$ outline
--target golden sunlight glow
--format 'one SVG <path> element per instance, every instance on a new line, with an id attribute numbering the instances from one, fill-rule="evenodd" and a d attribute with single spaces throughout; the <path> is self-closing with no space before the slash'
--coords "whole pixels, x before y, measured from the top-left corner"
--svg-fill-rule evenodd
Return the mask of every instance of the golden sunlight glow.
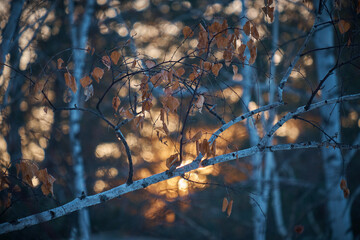
<path id="1" fill-rule="evenodd" d="M 289 142 L 293 142 L 296 140 L 300 133 L 300 131 L 295 121 L 290 120 L 283 124 L 283 126 L 278 129 L 275 133 L 275 135 L 282 137 L 287 137 L 287 139 Z"/>
<path id="2" fill-rule="evenodd" d="M 311 56 L 307 55 L 308 56 L 305 56 L 304 60 L 304 64 L 307 66 L 311 66 L 313 64 L 313 60 Z"/>
<path id="3" fill-rule="evenodd" d="M 137 10 L 137 11 L 141 11 L 146 9 L 149 5 L 149 3 L 150 5 L 149 0 L 136 0 L 134 1 L 133 2 L 133 8 Z"/>
<path id="4" fill-rule="evenodd" d="M 242 9 L 242 4 L 240 0 L 236 0 L 234 1 L 233 1 L 225 8 L 224 13 L 228 15 L 235 14 L 237 15 L 241 13 Z"/>
<path id="5" fill-rule="evenodd" d="M 95 150 L 95 156 L 98 158 L 104 159 L 109 158 L 119 158 L 121 157 L 121 153 L 119 147 L 117 143 L 104 143 L 97 145 L 97 146 Z"/>
<path id="6" fill-rule="evenodd" d="M 172 213 L 167 213 L 165 219 L 166 217 L 166 222 L 171 223 L 173 223 L 175 220 L 175 213 L 171 212 Z"/>
<path id="7" fill-rule="evenodd" d="M 32 183 L 34 187 L 38 186 L 40 182 L 38 178 L 35 176 L 34 176 L 31 181 L 32 181 Z"/>
<path id="8" fill-rule="evenodd" d="M 178 186 L 179 190 L 180 190 L 184 191 L 188 189 L 188 184 L 187 180 L 183 179 L 180 179 L 178 182 Z"/>
<path id="9" fill-rule="evenodd" d="M 153 219 L 157 216 L 155 215 L 164 208 L 166 207 L 166 204 L 161 200 L 154 200 L 150 202 L 150 207 L 145 209 L 144 212 L 144 217 L 148 219 Z"/>
<path id="10" fill-rule="evenodd" d="M 276 51 L 274 55 L 273 60 L 276 66 L 277 65 L 281 62 L 282 58 L 282 55 L 279 50 L 277 51 Z"/>
<path id="11" fill-rule="evenodd" d="M 118 170 L 115 168 L 113 167 L 109 169 L 109 177 L 112 178 L 116 177 L 118 174 Z"/>
<path id="12" fill-rule="evenodd" d="M 106 187 L 108 187 L 107 183 L 106 183 L 102 180 L 97 180 L 95 183 L 93 188 L 96 193 L 102 192 Z"/>
<path id="13" fill-rule="evenodd" d="M 255 102 L 251 101 L 250 103 L 249 101 L 248 107 L 250 111 L 252 111 L 258 108 L 258 106 Z"/>

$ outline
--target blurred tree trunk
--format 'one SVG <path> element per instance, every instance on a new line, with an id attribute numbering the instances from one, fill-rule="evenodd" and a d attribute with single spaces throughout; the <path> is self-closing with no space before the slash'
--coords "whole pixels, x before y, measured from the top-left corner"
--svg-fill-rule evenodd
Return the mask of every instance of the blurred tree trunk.
<path id="1" fill-rule="evenodd" d="M 343 163 L 341 152 L 339 149 L 323 148 L 321 152 L 322 153 L 326 192 L 328 193 L 327 200 L 327 208 L 328 216 L 331 228 L 332 239 L 337 240 L 341 240 L 352 239 L 351 226 L 351 222 L 349 208 L 346 208 L 347 201 L 344 197 L 342 192 L 339 186 Z M 328 105 L 320 109 L 320 113 L 322 117 L 322 128 L 328 135 L 335 138 L 337 142 L 340 142 L 341 129 L 340 108 L 339 104 L 334 105 Z M 334 55 L 330 49 L 325 51 L 315 51 L 318 81 L 321 81 L 328 72 L 336 63 Z M 334 46 L 334 27 L 330 23 L 327 27 L 321 28 L 315 33 L 314 45 L 318 48 L 324 48 Z M 321 98 L 324 99 L 334 98 L 340 95 L 338 87 L 339 82 L 335 73 L 334 72 L 325 82 L 321 91 Z M 332 1 L 328 1 L 326 5 L 327 9 L 324 7 L 320 16 L 321 23 L 331 21 L 329 14 L 331 14 L 332 5 Z M 323 133 L 322 138 L 323 141 L 330 140 Z M 326 10 L 328 9 L 330 13 Z"/>
<path id="2" fill-rule="evenodd" d="M 258 153 L 252 156 L 253 171 L 251 178 L 255 184 L 254 190 L 253 198 L 251 198 L 251 203 L 253 210 L 253 232 L 255 240 L 264 240 L 266 236 L 266 215 L 268 204 L 266 199 L 264 199 L 264 188 L 264 180 L 262 163 L 263 157 L 263 153 Z M 255 72 L 253 71 L 251 66 L 245 65 L 242 71 L 244 86 L 246 86 L 250 89 L 244 89 L 242 99 L 242 108 L 244 113 L 249 111 L 248 106 L 251 100 L 253 89 L 252 89 Z M 247 129 L 249 136 L 251 146 L 255 146 L 260 141 L 257 131 L 253 118 L 249 118 L 247 121 Z M 246 1 L 242 0 L 242 17 L 240 20 L 240 25 L 243 26 L 247 21 L 246 16 L 247 12 Z M 243 33 L 243 40 L 245 43 L 250 39 L 247 35 Z M 246 52 L 245 50 L 246 59 L 250 59 L 250 54 L 247 48 Z"/>
<path id="3" fill-rule="evenodd" d="M 69 14 L 71 31 L 71 35 L 74 63 L 74 72 L 73 74 L 75 78 L 78 90 L 73 95 L 71 102 L 69 103 L 69 107 L 81 106 L 82 104 L 80 96 L 81 90 L 80 80 L 82 77 L 85 64 L 86 53 L 85 50 L 88 39 L 88 33 L 94 6 L 94 0 L 90 0 L 86 2 L 86 7 L 82 19 L 75 23 L 74 18 L 74 2 L 69 0 Z M 84 163 L 82 155 L 82 150 L 80 138 L 80 128 L 82 116 L 81 111 L 70 111 L 70 144 L 72 152 L 74 179 L 75 196 L 79 197 L 87 194 L 85 180 L 84 167 Z M 79 211 L 79 223 L 80 239 L 90 239 L 90 219 L 88 209 L 83 209 Z"/>
<path id="4" fill-rule="evenodd" d="M 18 24 L 22 11 L 23 6 L 24 4 L 24 0 L 14 0 L 11 2 L 11 6 L 9 19 L 3 31 L 2 36 L 2 41 L 0 45 L 0 63 L 4 63 L 6 55 L 10 52 L 12 42 L 14 38 L 13 38 L 15 31 L 17 28 Z M 0 67 L 0 75 L 2 74 L 3 68 L 4 67 Z"/>

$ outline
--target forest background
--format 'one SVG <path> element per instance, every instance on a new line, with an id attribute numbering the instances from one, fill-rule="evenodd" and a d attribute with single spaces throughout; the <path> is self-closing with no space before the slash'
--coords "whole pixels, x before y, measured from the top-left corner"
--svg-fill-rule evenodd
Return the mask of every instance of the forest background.
<path id="1" fill-rule="evenodd" d="M 58 239 L 67 238 L 96 239 L 137 237 L 163 239 L 203 238 L 216 239 L 357 239 L 360 234 L 359 146 L 360 142 L 359 94 L 359 25 L 360 1 L 304 1 L 288 0 L 230 1 L 90 0 L 86 1 L 6 0 L 0 2 L 0 127 L 0 181 L 0 239 Z"/>

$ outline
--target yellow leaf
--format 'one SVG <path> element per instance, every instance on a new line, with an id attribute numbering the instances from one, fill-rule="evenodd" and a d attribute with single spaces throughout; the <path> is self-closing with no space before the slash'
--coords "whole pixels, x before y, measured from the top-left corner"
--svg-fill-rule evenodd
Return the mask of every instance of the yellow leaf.
<path id="1" fill-rule="evenodd" d="M 227 208 L 229 203 L 226 197 L 224 197 L 222 205 L 222 212 L 225 212 Z"/>
<path id="2" fill-rule="evenodd" d="M 193 36 L 194 34 L 190 27 L 186 26 L 183 28 L 183 32 L 184 38 L 188 38 Z"/>
<path id="3" fill-rule="evenodd" d="M 120 57 L 120 53 L 116 51 L 114 51 L 110 54 L 112 55 L 110 56 L 112 61 L 114 64 L 115 66 L 118 62 Z"/>
<path id="4" fill-rule="evenodd" d="M 93 70 L 92 75 L 97 82 L 98 84 L 100 81 L 100 79 L 102 79 L 104 72 L 104 70 L 98 67 L 95 67 Z"/>
<path id="5" fill-rule="evenodd" d="M 86 76 L 82 78 L 81 77 L 80 82 L 81 84 L 83 88 L 84 88 L 91 84 L 92 81 L 90 77 L 88 76 Z"/>

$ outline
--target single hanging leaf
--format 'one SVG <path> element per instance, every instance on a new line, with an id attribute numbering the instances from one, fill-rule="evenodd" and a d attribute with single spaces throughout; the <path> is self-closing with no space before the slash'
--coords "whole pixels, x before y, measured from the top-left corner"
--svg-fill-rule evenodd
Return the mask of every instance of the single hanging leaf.
<path id="1" fill-rule="evenodd" d="M 119 97 L 118 96 L 114 96 L 114 97 L 112 101 L 112 106 L 115 112 L 117 111 L 119 107 L 121 102 Z"/>
<path id="2" fill-rule="evenodd" d="M 224 66 L 220 63 L 215 64 L 213 65 L 211 71 L 212 69 L 213 74 L 216 76 L 218 76 L 220 69 Z"/>
<path id="3" fill-rule="evenodd" d="M 161 101 L 163 105 L 166 110 L 171 112 L 175 112 L 177 108 L 178 108 L 180 104 L 179 100 L 174 97 L 170 95 L 165 97 L 161 100 Z"/>
<path id="4" fill-rule="evenodd" d="M 348 198 L 350 194 L 350 191 L 347 187 L 344 191 L 343 189 L 344 197 L 344 198 Z"/>
<path id="5" fill-rule="evenodd" d="M 257 56 L 257 53 L 255 45 L 254 47 L 250 49 L 250 56 L 251 56 L 249 60 L 249 64 L 251 65 L 254 64 L 255 60 Z"/>
<path id="6" fill-rule="evenodd" d="M 221 26 L 219 22 L 215 21 L 209 28 L 209 30 L 212 34 L 216 34 L 216 33 L 220 32 Z"/>
<path id="7" fill-rule="evenodd" d="M 145 63 L 148 68 L 151 68 L 155 66 L 156 65 L 154 61 L 150 60 L 146 60 Z"/>
<path id="8" fill-rule="evenodd" d="M 210 71 L 212 67 L 212 63 L 210 62 L 204 62 L 204 68 L 206 71 Z"/>
<path id="9" fill-rule="evenodd" d="M 110 70 L 111 64 L 111 62 L 109 56 L 106 56 L 106 55 L 102 57 L 102 62 L 108 69 L 109 70 Z"/>
<path id="10" fill-rule="evenodd" d="M 62 67 L 62 65 L 64 62 L 60 57 L 57 61 L 57 68 L 60 70 Z"/>
<path id="11" fill-rule="evenodd" d="M 347 188 L 347 184 L 345 179 L 341 179 L 340 186 L 341 190 L 345 190 Z"/>
<path id="12" fill-rule="evenodd" d="M 348 32 L 351 26 L 350 23 L 344 20 L 340 20 L 338 24 L 338 27 L 341 34 L 343 34 L 347 32 L 347 30 Z"/>
<path id="13" fill-rule="evenodd" d="M 33 163 L 29 161 L 21 161 L 20 164 L 16 164 L 17 173 L 21 172 L 22 176 L 22 180 L 29 185 L 29 186 L 34 187 L 32 183 L 32 178 L 37 174 L 39 170 L 38 166 Z"/>
<path id="14" fill-rule="evenodd" d="M 86 96 L 85 101 L 85 102 L 89 100 L 94 94 L 94 89 L 92 84 L 88 85 L 88 86 L 84 88 L 84 95 Z"/>
<path id="15" fill-rule="evenodd" d="M 195 105 L 198 109 L 200 113 L 202 113 L 202 109 L 204 104 L 205 99 L 203 95 L 200 95 L 198 99 L 195 104 Z"/>
<path id="16" fill-rule="evenodd" d="M 39 170 L 37 174 L 37 176 L 42 184 L 41 189 L 44 195 L 47 196 L 50 192 L 53 196 L 54 195 L 53 190 L 53 183 L 54 183 L 56 179 L 51 175 L 47 172 L 47 168 L 41 170 Z"/>
<path id="17" fill-rule="evenodd" d="M 187 26 L 186 25 L 183 29 L 183 32 L 184 38 L 188 38 L 193 36 L 194 34 L 191 28 Z"/>
<path id="18" fill-rule="evenodd" d="M 231 217 L 230 216 L 232 212 L 233 201 L 232 199 L 229 203 L 228 207 L 227 208 L 227 217 Z"/>
<path id="19" fill-rule="evenodd" d="M 131 68 L 135 68 L 136 64 L 136 59 L 135 59 L 132 64 Z"/>
<path id="20" fill-rule="evenodd" d="M 93 70 L 92 75 L 97 82 L 98 84 L 100 81 L 100 79 L 102 79 L 104 72 L 104 70 L 98 67 L 95 67 Z"/>
<path id="21" fill-rule="evenodd" d="M 250 21 L 247 21 L 243 27 L 243 30 L 248 37 L 250 33 Z"/>
<path id="22" fill-rule="evenodd" d="M 185 73 L 185 69 L 182 67 L 178 69 L 177 69 L 175 74 L 179 77 L 180 77 Z"/>
<path id="23" fill-rule="evenodd" d="M 91 84 L 92 81 L 90 77 L 88 76 L 86 76 L 82 78 L 81 77 L 80 82 L 81 84 L 83 88 L 84 88 Z"/>
<path id="24" fill-rule="evenodd" d="M 75 79 L 69 72 L 65 72 L 67 73 L 64 73 L 65 82 L 67 86 L 71 89 L 73 93 L 76 93 L 77 89 L 77 87 Z"/>
<path id="25" fill-rule="evenodd" d="M 179 162 L 180 161 L 178 156 L 180 155 L 176 154 L 173 154 L 175 155 L 171 155 L 166 161 L 166 165 L 168 168 L 169 170 L 173 164 L 174 166 L 174 164 Z"/>
<path id="26" fill-rule="evenodd" d="M 257 40 L 259 40 L 259 34 L 255 26 L 253 25 L 251 28 L 251 33 L 252 37 L 253 37 Z"/>
<path id="27" fill-rule="evenodd" d="M 222 205 L 222 212 L 225 212 L 227 208 L 229 203 L 226 197 L 224 197 Z"/>
<path id="28" fill-rule="evenodd" d="M 115 66 L 118 62 L 120 57 L 120 53 L 116 51 L 114 51 L 110 54 L 112 55 L 110 56 L 113 63 Z"/>

